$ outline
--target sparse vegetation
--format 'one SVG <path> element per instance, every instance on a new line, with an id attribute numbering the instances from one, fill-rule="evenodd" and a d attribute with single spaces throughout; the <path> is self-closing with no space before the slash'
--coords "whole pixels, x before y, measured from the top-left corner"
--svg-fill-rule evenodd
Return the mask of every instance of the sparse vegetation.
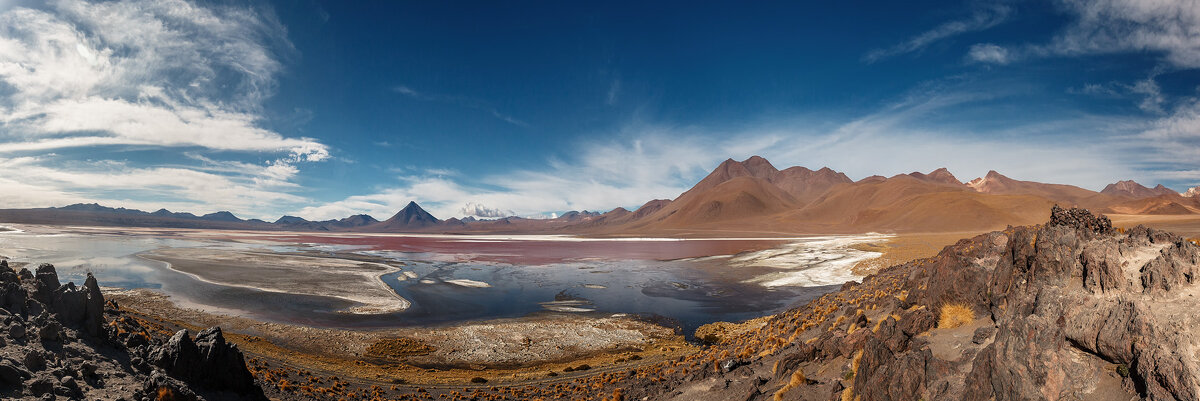
<path id="1" fill-rule="evenodd" d="M 806 383 L 807 379 L 802 369 L 797 369 L 791 376 L 790 381 L 781 388 L 773 395 L 773 399 L 776 401 L 782 400 L 783 395 L 795 388 Z"/>
<path id="2" fill-rule="evenodd" d="M 388 359 L 397 360 L 407 356 L 423 354 L 435 351 L 437 349 L 419 340 L 400 337 L 402 338 L 384 338 L 370 345 L 366 350 L 366 355 Z"/>
<path id="3" fill-rule="evenodd" d="M 954 328 L 969 324 L 975 320 L 975 313 L 973 309 L 965 304 L 957 303 L 950 303 L 942 306 L 938 323 L 938 328 Z"/>

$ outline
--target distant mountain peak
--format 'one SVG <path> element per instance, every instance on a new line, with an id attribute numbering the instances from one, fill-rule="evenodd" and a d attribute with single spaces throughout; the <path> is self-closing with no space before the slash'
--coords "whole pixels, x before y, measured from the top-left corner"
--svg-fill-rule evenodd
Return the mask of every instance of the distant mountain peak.
<path id="1" fill-rule="evenodd" d="M 200 216 L 200 219 L 214 221 L 221 221 L 238 222 L 243 221 L 230 212 L 226 211 L 219 211 L 217 212 L 211 213 Z"/>
<path id="2" fill-rule="evenodd" d="M 947 168 L 943 167 L 932 171 L 928 174 L 917 172 L 910 173 L 909 176 L 915 178 L 925 181 L 948 184 L 955 185 L 963 185 Z"/>
<path id="3" fill-rule="evenodd" d="M 1177 194 L 1173 191 L 1161 184 L 1159 184 L 1153 188 L 1148 188 L 1138 182 L 1131 180 L 1124 180 L 1111 184 L 1107 185 L 1100 193 L 1108 195 L 1129 197 L 1137 199 L 1159 196 Z"/>
<path id="4" fill-rule="evenodd" d="M 406 206 L 390 218 L 380 224 L 386 229 L 394 229 L 398 230 L 409 229 L 422 228 L 438 224 L 442 222 L 419 206 L 415 201 L 410 201 Z"/>
<path id="5" fill-rule="evenodd" d="M 768 160 L 760 156 L 754 155 L 739 163 L 750 172 L 752 176 L 765 179 L 770 179 L 779 172 Z"/>
<path id="6" fill-rule="evenodd" d="M 306 223 L 309 221 L 300 217 L 288 215 L 284 215 L 275 221 L 274 224 L 301 224 Z"/>

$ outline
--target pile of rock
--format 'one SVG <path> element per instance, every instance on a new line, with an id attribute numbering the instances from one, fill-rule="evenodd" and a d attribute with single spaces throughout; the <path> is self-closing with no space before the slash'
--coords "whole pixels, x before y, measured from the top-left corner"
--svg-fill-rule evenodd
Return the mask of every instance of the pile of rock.
<path id="1" fill-rule="evenodd" d="M 5 260 L 0 261 L 0 398 L 139 400 L 169 398 L 178 400 L 225 399 L 266 399 L 247 369 L 242 355 L 235 345 L 226 342 L 218 327 L 203 331 L 194 343 L 183 330 L 168 341 L 153 338 L 136 320 L 125 317 L 118 308 L 107 307 L 96 279 L 89 273 L 81 288 L 72 283 L 61 285 L 55 267 L 43 263 L 32 272 L 24 268 L 14 272 Z"/>

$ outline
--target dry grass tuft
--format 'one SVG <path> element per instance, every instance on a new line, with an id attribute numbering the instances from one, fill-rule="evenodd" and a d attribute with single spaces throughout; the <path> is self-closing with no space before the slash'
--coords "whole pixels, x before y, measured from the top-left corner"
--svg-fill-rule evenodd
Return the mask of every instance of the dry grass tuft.
<path id="1" fill-rule="evenodd" d="M 942 306 L 938 323 L 938 328 L 954 328 L 969 324 L 975 320 L 975 314 L 972 308 L 966 305 L 957 303 L 951 303 Z"/>
<path id="2" fill-rule="evenodd" d="M 160 386 L 157 391 L 156 400 L 161 401 L 174 401 L 178 399 L 178 398 L 174 390 L 166 386 Z"/>
<path id="3" fill-rule="evenodd" d="M 775 401 L 780 401 L 787 392 L 806 383 L 807 379 L 803 372 L 803 369 L 797 369 L 791 376 L 790 381 L 781 388 L 772 396 Z"/>
<path id="4" fill-rule="evenodd" d="M 863 351 L 859 350 L 854 354 L 852 358 L 851 367 L 852 371 L 856 374 L 858 370 L 863 353 Z"/>

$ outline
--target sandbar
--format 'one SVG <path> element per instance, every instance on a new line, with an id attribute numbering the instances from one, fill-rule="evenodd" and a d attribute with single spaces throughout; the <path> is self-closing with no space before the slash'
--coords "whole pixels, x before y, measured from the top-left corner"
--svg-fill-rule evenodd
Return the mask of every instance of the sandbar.
<path id="1" fill-rule="evenodd" d="M 247 288 L 270 292 L 331 297 L 352 301 L 356 304 L 342 312 L 356 314 L 382 314 L 399 312 L 409 308 L 411 304 L 382 281 L 381 276 L 402 270 L 387 264 L 336 258 L 205 248 L 163 248 L 139 254 L 143 258 L 167 263 L 170 269 L 186 274 L 198 280 L 223 286 Z"/>

